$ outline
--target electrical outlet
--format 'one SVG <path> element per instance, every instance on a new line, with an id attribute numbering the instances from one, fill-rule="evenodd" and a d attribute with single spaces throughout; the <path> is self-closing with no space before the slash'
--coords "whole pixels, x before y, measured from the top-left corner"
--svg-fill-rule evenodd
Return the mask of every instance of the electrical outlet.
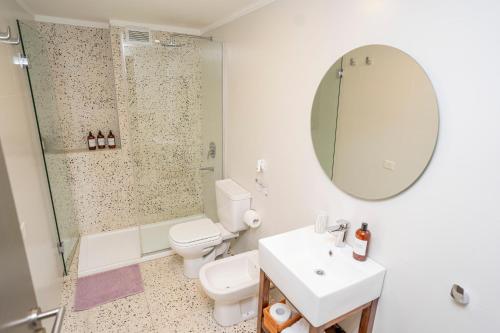
<path id="1" fill-rule="evenodd" d="M 394 161 L 388 160 L 384 160 L 383 165 L 384 168 L 389 170 L 394 171 L 396 167 L 396 162 Z"/>

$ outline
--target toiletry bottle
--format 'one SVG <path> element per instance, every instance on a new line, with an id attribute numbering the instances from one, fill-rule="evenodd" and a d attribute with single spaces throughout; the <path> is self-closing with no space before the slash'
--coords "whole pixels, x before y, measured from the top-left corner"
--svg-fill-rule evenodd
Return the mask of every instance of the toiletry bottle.
<path id="1" fill-rule="evenodd" d="M 371 234 L 368 228 L 368 224 L 363 222 L 361 228 L 357 229 L 355 233 L 355 237 L 353 249 L 353 258 L 359 261 L 365 261 L 367 257 L 368 252 L 368 248 L 371 236 Z"/>
<path id="2" fill-rule="evenodd" d="M 92 132 L 89 132 L 89 134 L 87 138 L 88 144 L 88 149 L 91 150 L 95 150 L 96 148 L 96 138 L 93 136 Z"/>
<path id="3" fill-rule="evenodd" d="M 105 138 L 101 131 L 98 132 L 97 141 L 97 147 L 100 149 L 104 149 L 106 144 L 105 142 Z"/>
<path id="4" fill-rule="evenodd" d="M 108 136 L 107 135 L 107 140 L 108 148 L 112 149 L 116 148 L 115 136 L 113 134 L 111 130 L 110 129 Z"/>

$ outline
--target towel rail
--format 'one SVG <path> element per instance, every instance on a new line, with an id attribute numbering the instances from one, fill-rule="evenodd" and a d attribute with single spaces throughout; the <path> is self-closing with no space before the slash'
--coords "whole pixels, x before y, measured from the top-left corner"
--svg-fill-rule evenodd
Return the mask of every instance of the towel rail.
<path id="1" fill-rule="evenodd" d="M 10 26 L 8 26 L 7 31 L 4 33 L 0 33 L 0 40 L 9 40 L 11 36 Z"/>
<path id="2" fill-rule="evenodd" d="M 0 35 L 0 43 L 12 45 L 18 45 L 20 42 L 20 37 L 19 35 L 14 39 L 11 34 L 11 29 L 9 25 L 6 32 L 1 32 Z"/>

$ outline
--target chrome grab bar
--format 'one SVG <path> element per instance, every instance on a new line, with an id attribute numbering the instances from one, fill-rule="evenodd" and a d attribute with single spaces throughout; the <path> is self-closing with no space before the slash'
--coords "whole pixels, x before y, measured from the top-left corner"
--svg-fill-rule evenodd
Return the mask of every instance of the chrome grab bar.
<path id="1" fill-rule="evenodd" d="M 42 332 L 43 329 L 41 325 L 41 320 L 56 316 L 51 332 L 54 333 L 60 333 L 61 331 L 63 318 L 65 311 L 65 307 L 61 305 L 61 307 L 51 310 L 45 312 L 41 312 L 40 308 L 33 309 L 27 317 L 13 321 L 3 325 L 0 328 L 0 332 L 6 332 L 10 329 L 15 327 L 27 325 L 30 328 L 35 332 Z"/>
<path id="2" fill-rule="evenodd" d="M 14 40 L 0 40 L 0 43 L 8 44 L 12 45 L 16 45 L 20 44 L 20 38 L 19 36 Z"/>
<path id="3" fill-rule="evenodd" d="M 209 171 L 214 172 L 214 167 L 202 167 L 198 169 L 201 171 Z"/>

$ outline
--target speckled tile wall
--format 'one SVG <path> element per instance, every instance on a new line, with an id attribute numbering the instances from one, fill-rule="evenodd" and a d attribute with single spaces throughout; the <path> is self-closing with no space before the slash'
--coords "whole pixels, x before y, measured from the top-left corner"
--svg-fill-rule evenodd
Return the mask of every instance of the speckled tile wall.
<path id="1" fill-rule="evenodd" d="M 128 157 L 121 149 L 94 152 L 89 151 L 65 154 L 70 173 L 73 177 L 73 186 L 74 190 L 73 197 L 76 209 L 76 215 L 81 234 L 87 234 L 118 229 L 136 225 L 132 211 L 134 194 L 132 192 L 132 174 Z"/>
<path id="2" fill-rule="evenodd" d="M 188 38 L 177 38 L 182 47 L 167 47 L 157 44 L 144 46 L 134 45 L 124 47 L 124 57 L 115 56 L 114 60 L 125 59 L 126 76 L 128 105 L 127 109 L 128 131 L 130 137 L 128 150 L 132 163 L 137 215 L 144 217 L 144 223 L 200 213 L 202 209 L 200 168 L 201 164 L 201 73 L 199 48 L 195 40 Z M 164 42 L 170 37 L 165 32 L 153 32 L 153 38 Z M 115 37 L 113 41 L 121 39 Z"/>
<path id="3" fill-rule="evenodd" d="M 202 124 L 200 50 L 196 40 L 185 38 L 179 40 L 185 47 L 169 48 L 155 44 L 146 46 L 122 46 L 123 28 L 99 29 L 40 23 L 28 24 L 47 40 L 41 47 L 50 66 L 46 78 L 40 77 L 39 87 L 44 80 L 54 83 L 48 93 L 35 86 L 36 103 L 45 103 L 45 111 L 56 108 L 56 118 L 47 111 L 41 123 L 49 124 L 41 130 L 48 132 L 46 141 L 49 145 L 50 173 L 63 175 L 55 183 L 69 181 L 70 187 L 55 196 L 61 198 L 70 193 L 73 206 L 61 202 L 59 216 L 74 216 L 82 235 L 202 213 L 203 209 L 200 168 L 202 155 L 201 130 Z M 121 149 L 97 151 L 87 151 L 80 146 L 89 126 L 100 128 L 111 128 L 120 135 Z M 167 40 L 168 33 L 154 32 L 154 39 Z"/>
<path id="4" fill-rule="evenodd" d="M 63 135 L 61 117 L 60 113 L 57 110 L 57 101 L 53 76 L 46 46 L 45 39 L 38 30 L 35 23 L 29 22 L 21 22 L 21 28 L 23 36 L 23 43 L 25 47 L 25 52 L 29 59 L 30 65 L 29 70 L 31 83 L 33 88 L 33 97 L 36 102 L 38 121 L 42 135 L 44 145 L 47 150 L 56 151 L 64 149 Z"/>
<path id="5" fill-rule="evenodd" d="M 43 135 L 49 137 L 56 135 L 61 137 L 57 145 L 58 150 L 72 151 L 86 148 L 86 138 L 89 131 L 95 132 L 100 129 L 105 133 L 111 129 L 118 135 L 118 118 L 114 90 L 114 82 L 109 33 L 109 29 L 36 22 L 25 22 L 24 24 L 36 29 L 43 38 L 43 48 L 50 67 L 56 103 L 56 109 L 59 116 L 59 128 L 55 129 L 56 133 L 47 130 Z M 41 117 L 50 116 L 49 112 L 41 113 Z"/>
<path id="6" fill-rule="evenodd" d="M 74 191 L 73 180 L 69 171 L 69 166 L 64 154 L 45 154 L 45 162 L 47 166 L 48 175 L 51 181 L 52 196 L 54 207 L 57 213 L 57 217 L 60 237 L 63 242 L 68 245 L 76 241 L 79 229 L 77 224 L 75 222 L 77 218 L 76 206 L 74 200 Z"/>

